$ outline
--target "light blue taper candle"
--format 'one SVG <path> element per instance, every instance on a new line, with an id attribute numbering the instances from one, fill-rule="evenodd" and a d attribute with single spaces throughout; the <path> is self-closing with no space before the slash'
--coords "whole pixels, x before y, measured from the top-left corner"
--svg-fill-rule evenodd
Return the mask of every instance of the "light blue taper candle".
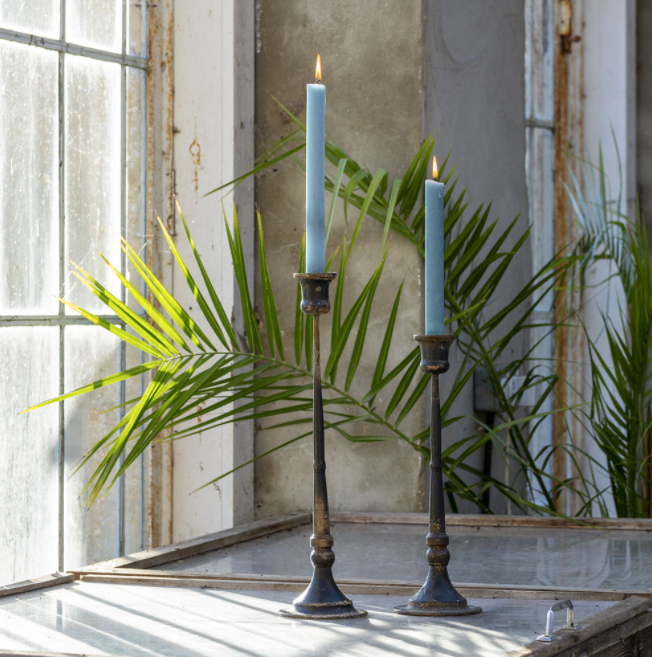
<path id="1" fill-rule="evenodd" d="M 425 184 L 425 335 L 444 335 L 444 193 L 445 185 L 434 180 L 427 180 Z M 436 178 L 436 161 L 433 161 L 433 171 Z"/>
<path id="2" fill-rule="evenodd" d="M 324 190 L 325 168 L 325 114 L 326 90 L 324 85 L 315 83 L 307 85 L 307 119 L 306 142 L 306 273 L 325 273 L 325 194 Z M 318 55 L 317 62 L 316 80 L 321 81 L 321 63 Z"/>

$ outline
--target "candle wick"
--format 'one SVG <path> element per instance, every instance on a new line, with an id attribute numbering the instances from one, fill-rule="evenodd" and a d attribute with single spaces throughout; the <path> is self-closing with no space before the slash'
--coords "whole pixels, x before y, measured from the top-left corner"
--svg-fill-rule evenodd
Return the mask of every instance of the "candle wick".
<path id="1" fill-rule="evenodd" d="M 322 82 L 321 78 L 315 78 L 315 84 L 321 84 Z"/>

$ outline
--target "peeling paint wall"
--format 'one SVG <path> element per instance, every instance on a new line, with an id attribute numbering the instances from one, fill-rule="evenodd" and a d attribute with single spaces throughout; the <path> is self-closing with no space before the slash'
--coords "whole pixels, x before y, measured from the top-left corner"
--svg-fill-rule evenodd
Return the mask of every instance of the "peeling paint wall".
<path id="1" fill-rule="evenodd" d="M 316 56 L 320 52 L 327 95 L 326 129 L 342 146 L 367 167 L 389 169 L 391 179 L 406 168 L 421 143 L 423 19 L 421 2 L 333 1 L 259 0 L 257 7 L 256 104 L 256 146 L 258 154 L 292 130 L 292 125 L 273 100 L 273 95 L 301 118 L 305 118 L 305 84 L 312 81 Z M 416 511 L 423 508 L 423 482 L 420 458 L 410 446 L 401 442 L 353 444 L 329 431 L 326 438 L 330 504 L 333 510 L 357 510 Z M 288 309 L 281 317 L 287 345 L 292 332 L 296 285 L 291 276 L 297 269 L 305 217 L 305 180 L 298 168 L 284 165 L 263 173 L 256 181 L 256 200 L 261 210 L 271 272 L 279 309 Z M 413 247 L 396 237 L 392 244 L 365 347 L 357 393 L 369 384 L 396 288 L 408 270 L 389 368 L 398 363 L 413 347 L 412 334 L 421 332 L 423 320 L 422 301 L 419 284 L 421 264 Z M 256 514 L 261 517 L 309 508 L 312 500 L 312 444 L 307 438 L 257 462 L 256 469 Z M 383 227 L 369 219 L 363 228 L 347 279 L 347 295 L 358 293 L 378 261 Z M 265 429 L 274 421 L 257 426 L 256 451 L 260 454 L 297 434 L 295 429 Z M 418 405 L 402 427 L 410 435 L 423 429 L 423 407 Z M 335 218 L 331 246 L 343 237 L 344 221 L 340 208 Z M 322 344 L 329 344 L 330 315 L 322 321 Z"/>
<path id="2" fill-rule="evenodd" d="M 176 0 L 174 32 L 174 148 L 175 192 L 203 261 L 224 306 L 232 316 L 236 328 L 241 323 L 236 294 L 236 284 L 222 214 L 222 201 L 228 217 L 232 221 L 234 200 L 244 232 L 243 247 L 251 268 L 253 264 L 253 189 L 243 185 L 235 196 L 205 195 L 218 186 L 236 177 L 253 160 L 253 84 L 254 20 L 253 3 L 241 3 L 233 0 L 218 3 Z M 174 443 L 173 492 L 173 540 L 178 541 L 253 520 L 253 468 L 248 467 L 197 492 L 197 488 L 253 456 L 253 424 L 246 421 L 207 430 Z M 210 335 L 194 298 L 179 271 L 174 269 L 174 291 L 183 306 Z M 190 261 L 192 256 L 179 216 L 176 216 L 177 244 L 182 256 Z M 199 280 L 202 276 L 193 268 L 193 274 Z"/>
<path id="3" fill-rule="evenodd" d="M 152 68 L 148 77 L 147 97 L 148 101 L 148 125 L 147 232 L 148 238 L 147 265 L 169 289 L 172 285 L 172 274 L 170 264 L 170 254 L 164 246 L 165 239 L 156 222 L 156 214 L 160 216 L 167 226 L 172 226 L 174 217 L 173 195 L 174 189 L 172 136 L 173 132 L 173 0 L 161 0 L 149 11 L 149 24 L 148 55 Z M 169 544 L 172 540 L 172 445 L 168 443 L 159 443 L 151 446 L 145 454 L 144 518 L 143 541 L 146 548 Z"/>

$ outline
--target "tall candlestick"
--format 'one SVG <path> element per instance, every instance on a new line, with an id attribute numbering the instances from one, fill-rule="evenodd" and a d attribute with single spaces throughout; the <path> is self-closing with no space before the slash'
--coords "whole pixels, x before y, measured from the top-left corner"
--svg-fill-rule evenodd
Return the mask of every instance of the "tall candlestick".
<path id="1" fill-rule="evenodd" d="M 307 85 L 307 118 L 306 141 L 306 273 L 325 273 L 325 195 L 324 188 L 325 170 L 324 166 L 325 156 L 325 116 L 326 88 L 321 83 L 321 65 L 319 55 L 317 59 L 316 83 Z"/>
<path id="2" fill-rule="evenodd" d="M 425 334 L 430 335 L 444 335 L 444 193 L 445 185 L 434 180 L 427 180 L 425 186 Z M 436 159 L 433 159 L 433 178 L 437 177 Z"/>
<path id="3" fill-rule="evenodd" d="M 303 619 L 324 620 L 361 618 L 367 615 L 366 611 L 356 609 L 351 601 L 339 589 L 334 579 L 332 569 L 335 559 L 333 549 L 334 541 L 330 531 L 330 520 L 326 480 L 325 433 L 323 412 L 322 379 L 320 360 L 320 316 L 330 311 L 329 285 L 336 278 L 336 273 L 295 273 L 294 276 L 301 286 L 302 294 L 301 311 L 313 318 L 313 446 L 314 450 L 313 471 L 313 533 L 310 540 L 312 550 L 310 559 L 313 566 L 313 576 L 307 589 L 293 601 L 292 606 L 278 612 L 283 616 Z"/>
<path id="4" fill-rule="evenodd" d="M 429 570 L 425 583 L 419 591 L 409 599 L 407 604 L 394 607 L 397 613 L 405 615 L 430 616 L 457 616 L 481 613 L 481 608 L 468 605 L 467 601 L 455 588 L 450 580 L 447 569 L 450 558 L 448 547 L 449 539 L 445 529 L 445 509 L 442 467 L 441 430 L 441 410 L 439 376 L 449 370 L 449 349 L 454 337 L 449 335 L 415 335 L 414 339 L 420 344 L 421 354 L 421 371 L 432 375 L 431 401 L 429 514 L 429 532 L 426 538 L 427 549 L 426 554 Z"/>

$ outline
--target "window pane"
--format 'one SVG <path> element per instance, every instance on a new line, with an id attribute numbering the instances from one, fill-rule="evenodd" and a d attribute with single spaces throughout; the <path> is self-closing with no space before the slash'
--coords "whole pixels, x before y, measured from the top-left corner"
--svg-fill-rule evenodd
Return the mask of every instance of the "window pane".
<path id="1" fill-rule="evenodd" d="M 119 492 L 117 484 L 103 500 L 98 500 L 90 509 L 83 506 L 87 494 L 80 495 L 90 476 L 101 460 L 105 452 L 97 455 L 77 473 L 72 475 L 89 447 L 108 433 L 118 420 L 117 410 L 105 412 L 119 403 L 118 385 L 73 398 L 65 402 L 65 474 L 66 488 L 64 514 L 65 524 L 65 537 L 64 556 L 66 568 L 82 566 L 98 561 L 118 556 L 119 536 Z M 65 387 L 67 391 L 115 373 L 119 366 L 119 339 L 102 329 L 92 326 L 67 326 L 65 330 Z"/>
<path id="2" fill-rule="evenodd" d="M 67 56 L 65 70 L 65 122 L 66 128 L 65 151 L 66 258 L 74 261 L 119 297 L 119 282 L 96 253 L 101 251 L 119 270 L 120 266 L 120 168 L 120 65 L 79 57 Z M 70 275 L 67 297 L 84 308 L 93 312 L 108 313 L 108 309 Z"/>
<path id="3" fill-rule="evenodd" d="M 59 0 L 1 0 L 0 5 L 0 27 L 41 36 L 58 39 L 60 35 L 60 7 Z"/>
<path id="4" fill-rule="evenodd" d="M 145 56 L 146 52 L 146 30 L 147 26 L 146 19 L 146 3 L 141 0 L 129 0 L 129 7 L 127 15 L 127 32 L 128 36 L 127 43 L 127 51 L 129 55 Z"/>
<path id="5" fill-rule="evenodd" d="M 146 136 L 145 132 L 146 102 L 146 76 L 145 71 L 128 67 L 127 72 L 126 163 L 127 169 L 126 181 L 127 185 L 126 202 L 127 238 L 132 246 L 138 250 L 138 244 L 144 244 L 145 229 L 144 225 L 145 213 L 146 154 L 145 147 Z"/>
<path id="6" fill-rule="evenodd" d="M 54 52 L 0 40 L 0 269 L 5 274 L 0 289 L 0 314 L 40 314 L 57 312 L 59 258 L 58 207 L 58 55 Z"/>
<path id="7" fill-rule="evenodd" d="M 0 586 L 53 572 L 58 569 L 59 410 L 57 404 L 22 415 L 17 414 L 29 406 L 57 395 L 59 388 L 58 354 L 59 329 L 55 327 L 18 327 L 0 329 L 0 391 L 0 412 L 2 437 L 0 444 Z"/>
<path id="8" fill-rule="evenodd" d="M 66 40 L 73 43 L 93 48 L 115 52 L 122 52 L 122 0 L 66 0 Z"/>

